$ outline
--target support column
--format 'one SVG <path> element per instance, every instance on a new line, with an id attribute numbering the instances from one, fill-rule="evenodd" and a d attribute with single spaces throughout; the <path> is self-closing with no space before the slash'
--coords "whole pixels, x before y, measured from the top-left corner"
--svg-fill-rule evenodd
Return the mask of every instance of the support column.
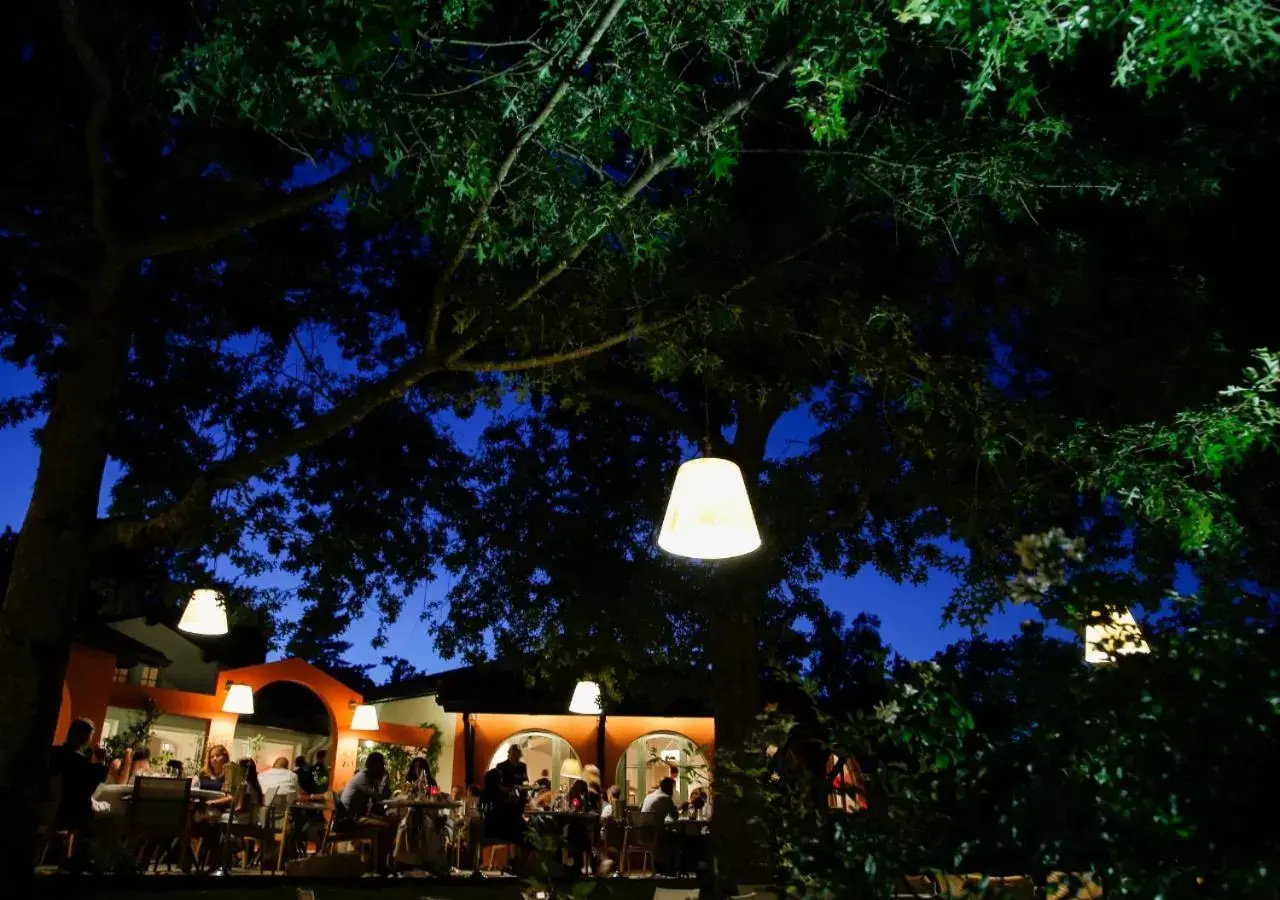
<path id="1" fill-rule="evenodd" d="M 466 783 L 470 785 L 477 783 L 475 768 L 475 732 L 470 712 L 463 712 L 464 763 Z"/>

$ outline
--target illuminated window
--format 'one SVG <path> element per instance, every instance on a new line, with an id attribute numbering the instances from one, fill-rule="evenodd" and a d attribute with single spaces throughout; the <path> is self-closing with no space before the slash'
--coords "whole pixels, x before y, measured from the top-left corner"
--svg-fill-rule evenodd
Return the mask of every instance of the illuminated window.
<path id="1" fill-rule="evenodd" d="M 129 670 L 128 668 L 116 667 L 114 671 L 113 683 L 128 683 Z"/>
<path id="2" fill-rule="evenodd" d="M 140 683 L 144 686 L 149 687 L 155 687 L 158 680 L 159 668 L 150 666 L 144 666 L 142 670 Z"/>

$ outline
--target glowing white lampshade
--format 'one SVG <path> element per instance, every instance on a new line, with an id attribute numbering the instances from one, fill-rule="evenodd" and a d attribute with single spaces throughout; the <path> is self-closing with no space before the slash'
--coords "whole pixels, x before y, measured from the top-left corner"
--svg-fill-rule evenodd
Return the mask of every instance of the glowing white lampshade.
<path id="1" fill-rule="evenodd" d="M 601 692 L 598 684 L 591 681 L 580 681 L 574 690 L 569 707 L 570 713 L 585 715 L 598 715 L 601 711 Z"/>
<path id="2" fill-rule="evenodd" d="M 657 542 L 663 550 L 678 556 L 707 560 L 725 559 L 745 555 L 759 548 L 761 542 L 741 471 L 735 463 L 722 458 L 704 457 L 685 462 L 678 470 Z"/>
<path id="3" fill-rule="evenodd" d="M 178 630 L 186 633 L 211 636 L 228 634 L 228 622 L 223 598 L 217 591 L 209 589 L 198 589 L 193 592 L 188 602 L 178 626 Z"/>
<path id="4" fill-rule="evenodd" d="M 351 731 L 379 731 L 379 725 L 376 708 L 371 705 L 362 704 L 356 706 L 353 713 L 351 725 Z"/>
<path id="5" fill-rule="evenodd" d="M 1116 656 L 1151 652 L 1148 643 L 1143 639 L 1141 631 L 1131 611 L 1126 609 L 1105 614 L 1100 612 L 1093 612 L 1094 622 L 1087 624 L 1085 630 L 1085 659 L 1087 663 L 1094 664 L 1114 662 Z"/>
<path id="6" fill-rule="evenodd" d="M 582 777 L 582 767 L 580 761 L 574 758 L 566 758 L 563 762 L 561 767 L 560 774 L 561 779 L 576 779 Z"/>
<path id="7" fill-rule="evenodd" d="M 242 715 L 254 715 L 254 697 L 252 687 L 246 684 L 230 684 L 222 709 L 224 712 Z"/>

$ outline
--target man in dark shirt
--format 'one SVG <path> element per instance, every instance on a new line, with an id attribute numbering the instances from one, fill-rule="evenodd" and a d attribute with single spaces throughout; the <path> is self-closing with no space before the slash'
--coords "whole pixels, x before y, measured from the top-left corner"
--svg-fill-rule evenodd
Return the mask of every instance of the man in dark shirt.
<path id="1" fill-rule="evenodd" d="M 311 768 L 311 772 L 312 778 L 317 788 L 317 792 L 324 792 L 329 790 L 329 771 L 327 765 L 327 750 L 321 749 L 314 754 L 314 762 Z"/>
<path id="2" fill-rule="evenodd" d="M 50 774 L 60 797 L 56 815 L 56 824 L 91 832 L 94 819 L 92 800 L 94 792 L 107 776 L 105 763 L 94 763 L 85 754 L 91 745 L 94 732 L 94 723 L 87 719 L 77 719 L 69 726 L 64 743 L 54 748 L 51 754 Z"/>
<path id="3" fill-rule="evenodd" d="M 322 793 L 317 785 L 304 756 L 297 756 L 295 762 L 294 771 L 298 778 L 300 794 L 304 795 L 314 795 Z"/>
<path id="4" fill-rule="evenodd" d="M 501 776 L 501 783 L 504 788 L 514 788 L 529 783 L 529 778 L 526 764 L 522 761 L 523 753 L 519 746 L 512 744 L 508 750 L 507 759 L 495 767 Z"/>

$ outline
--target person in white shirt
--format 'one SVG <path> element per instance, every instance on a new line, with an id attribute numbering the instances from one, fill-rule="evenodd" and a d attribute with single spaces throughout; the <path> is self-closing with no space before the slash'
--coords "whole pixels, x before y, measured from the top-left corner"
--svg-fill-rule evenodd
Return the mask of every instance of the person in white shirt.
<path id="1" fill-rule="evenodd" d="M 272 768 L 259 774 L 259 783 L 265 796 L 272 796 L 274 790 L 273 808 L 280 813 L 284 811 L 300 791 L 298 774 L 290 770 L 288 757 L 279 757 L 274 760 Z"/>
<path id="2" fill-rule="evenodd" d="M 658 788 L 646 796 L 642 804 L 641 812 L 646 813 L 661 813 L 664 819 L 678 819 L 678 810 L 673 799 L 675 784 L 673 779 L 668 777 L 662 779 Z"/>
<path id="3" fill-rule="evenodd" d="M 621 814 L 622 810 L 621 801 L 621 789 L 617 784 L 609 788 L 607 794 L 607 798 L 601 812 L 601 816 L 602 820 L 614 818 L 615 814 L 618 818 L 622 818 Z"/>

